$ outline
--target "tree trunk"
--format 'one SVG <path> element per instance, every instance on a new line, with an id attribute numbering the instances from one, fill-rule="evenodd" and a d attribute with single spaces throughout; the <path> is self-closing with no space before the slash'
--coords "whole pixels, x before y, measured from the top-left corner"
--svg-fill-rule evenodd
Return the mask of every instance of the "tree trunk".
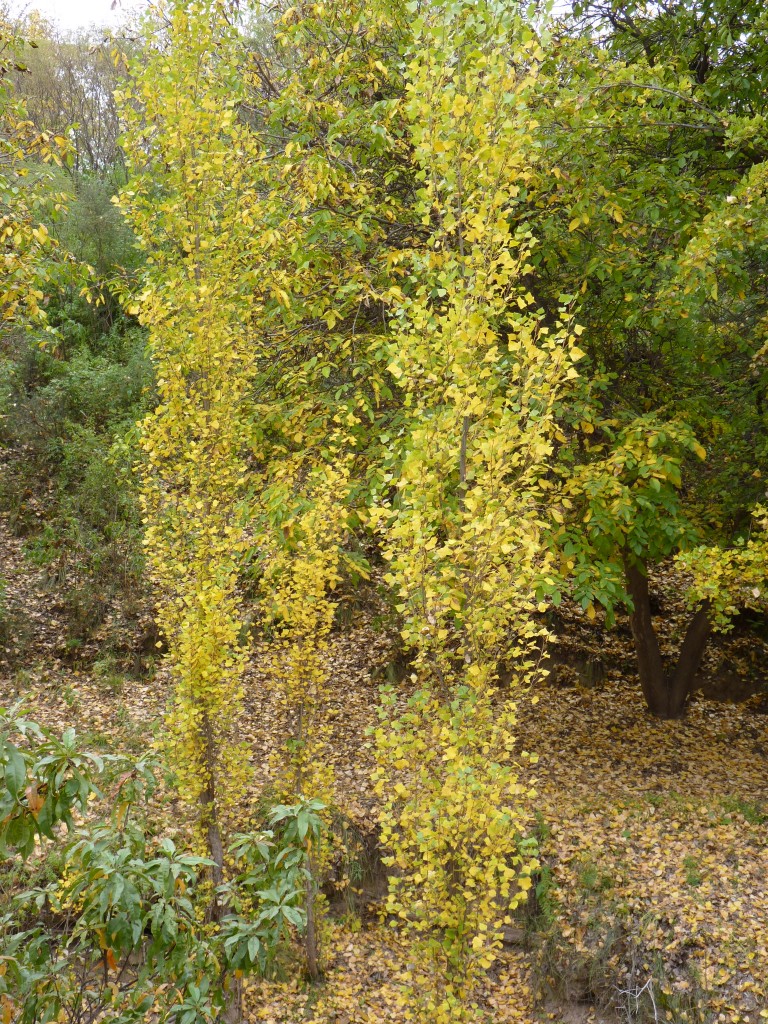
<path id="1" fill-rule="evenodd" d="M 703 603 L 694 615 L 690 623 L 678 656 L 678 660 L 670 681 L 671 690 L 676 699 L 684 705 L 691 691 L 694 676 L 700 665 L 712 627 L 709 614 L 710 606 L 708 601 Z"/>
<path id="2" fill-rule="evenodd" d="M 310 841 L 307 846 L 306 865 L 305 900 L 306 922 L 305 946 L 307 965 L 307 972 L 311 981 L 317 981 L 319 976 L 318 955 L 318 942 L 316 912 L 315 867 Z"/>
<path id="3" fill-rule="evenodd" d="M 207 713 L 203 711 L 202 720 L 202 730 L 204 746 L 204 770 L 206 774 L 206 782 L 200 796 L 201 812 L 201 822 L 206 831 L 209 854 L 212 861 L 212 880 L 215 887 L 223 882 L 224 851 L 218 819 L 218 809 L 215 782 L 215 773 L 217 761 L 216 743 L 211 722 Z M 215 895 L 214 897 L 213 919 L 218 921 L 221 917 L 221 908 Z"/>
<path id="4" fill-rule="evenodd" d="M 215 779 L 215 771 L 217 760 L 216 742 L 211 722 L 206 712 L 202 715 L 202 729 L 205 753 L 206 782 L 200 797 L 201 811 L 201 822 L 206 831 L 209 854 L 213 863 L 211 874 L 214 890 L 210 911 L 210 920 L 220 922 L 228 911 L 228 907 L 223 903 L 215 889 L 224 881 L 224 848 L 218 818 L 218 809 Z M 242 983 L 234 974 L 222 972 L 221 983 L 224 994 L 224 1003 L 221 1018 L 225 1024 L 242 1024 Z"/>
<path id="5" fill-rule="evenodd" d="M 228 986 L 226 990 L 225 1003 L 222 1012 L 221 1020 L 228 1024 L 242 1024 L 242 981 L 233 974 L 228 974 L 224 980 L 224 984 Z"/>
<path id="6" fill-rule="evenodd" d="M 627 589 L 633 604 L 630 620 L 636 651 L 641 688 L 649 710 L 655 715 L 666 717 L 666 683 L 662 657 L 652 620 L 646 568 L 627 562 L 625 566 Z"/>
<path id="7" fill-rule="evenodd" d="M 702 659 L 711 628 L 708 602 L 704 603 L 696 612 L 686 633 L 675 667 L 671 673 L 666 672 L 652 619 L 646 566 L 641 563 L 631 563 L 627 560 L 625 564 L 626 585 L 633 604 L 630 620 L 638 662 L 640 683 L 648 708 L 655 716 L 666 719 L 680 718 L 684 713 L 694 677 Z"/>

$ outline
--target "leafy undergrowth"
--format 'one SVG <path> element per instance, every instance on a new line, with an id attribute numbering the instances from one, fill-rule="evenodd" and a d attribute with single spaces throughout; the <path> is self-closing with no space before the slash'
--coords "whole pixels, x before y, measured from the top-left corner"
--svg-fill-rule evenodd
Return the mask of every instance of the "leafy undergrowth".
<path id="1" fill-rule="evenodd" d="M 490 1022 L 622 1022 L 759 1023 L 768 1016 L 768 718 L 761 695 L 736 705 L 696 697 L 684 721 L 659 723 L 648 716 L 630 671 L 631 653 L 620 629 L 603 637 L 595 625 L 572 611 L 551 683 L 520 698 L 520 745 L 540 755 L 531 771 L 538 793 L 530 824 L 540 839 L 544 867 L 534 900 L 508 935 L 511 942 L 489 975 L 479 1003 Z M 145 682 L 126 678 L 106 655 L 90 672 L 76 672 L 46 658 L 47 601 L 55 601 L 32 573 L 25 591 L 23 566 L 12 543 L 6 574 L 30 631 L 26 668 L 0 679 L 0 705 L 25 696 L 27 714 L 55 728 L 75 724 L 90 748 L 137 752 L 151 742 L 167 696 L 163 673 Z M 311 988 L 296 980 L 253 983 L 245 990 L 249 1018 L 254 1021 L 354 1024 L 404 1020 L 396 995 L 409 966 L 395 931 L 378 921 L 376 910 L 383 886 L 374 866 L 368 879 L 360 878 L 358 899 L 337 900 L 326 928 L 324 984 Z M 328 751 L 335 770 L 337 799 L 354 834 L 368 841 L 375 833 L 376 806 L 369 780 L 373 753 L 365 729 L 374 722 L 383 667 L 393 661 L 392 634 L 377 625 L 379 608 L 360 609 L 334 645 Z M 267 666 L 257 650 L 248 676 L 248 713 L 240 730 L 254 751 L 253 807 L 277 768 L 286 714 L 278 694 L 269 688 Z M 598 652 L 606 668 L 588 687 L 573 685 L 579 674 L 562 671 L 575 657 L 569 641 Z M 169 832 L 184 829 L 172 792 L 166 788 L 155 811 Z M 664 618 L 672 644 L 676 615 L 670 607 Z"/>

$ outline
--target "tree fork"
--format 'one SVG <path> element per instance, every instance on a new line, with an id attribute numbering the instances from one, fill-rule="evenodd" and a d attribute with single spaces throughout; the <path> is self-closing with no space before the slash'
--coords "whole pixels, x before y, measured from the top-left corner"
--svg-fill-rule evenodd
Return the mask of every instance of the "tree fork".
<path id="1" fill-rule="evenodd" d="M 702 659 L 711 628 L 709 603 L 705 601 L 696 612 L 688 628 L 672 673 L 666 672 L 651 612 L 647 568 L 643 562 L 631 562 L 628 558 L 625 562 L 625 577 L 628 591 L 633 603 L 630 620 L 638 662 L 639 678 L 648 709 L 656 716 L 665 719 L 679 718 L 683 715 L 695 676 Z"/>

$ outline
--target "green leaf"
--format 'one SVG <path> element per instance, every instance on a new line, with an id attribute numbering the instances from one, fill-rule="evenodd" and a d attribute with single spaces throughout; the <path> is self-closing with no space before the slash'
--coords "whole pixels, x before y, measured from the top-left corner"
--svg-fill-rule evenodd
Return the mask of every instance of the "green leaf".
<path id="1" fill-rule="evenodd" d="M 6 754 L 7 760 L 4 771 L 5 784 L 9 792 L 17 801 L 25 788 L 26 776 L 26 763 L 24 758 L 17 748 L 9 744 Z"/>

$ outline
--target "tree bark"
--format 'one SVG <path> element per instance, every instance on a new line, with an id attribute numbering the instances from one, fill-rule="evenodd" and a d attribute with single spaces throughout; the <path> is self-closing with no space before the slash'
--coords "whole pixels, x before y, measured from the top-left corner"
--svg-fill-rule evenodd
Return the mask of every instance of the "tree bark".
<path id="1" fill-rule="evenodd" d="M 681 717 L 685 710 L 695 674 L 700 664 L 711 629 L 708 601 L 704 603 L 695 613 L 686 633 L 676 664 L 670 673 L 666 672 L 651 614 L 646 564 L 627 561 L 625 565 L 626 587 L 633 604 L 630 620 L 638 663 L 638 670 L 642 691 L 650 712 L 659 718 L 672 719 Z"/>
<path id="2" fill-rule="evenodd" d="M 306 922 L 305 947 L 307 964 L 307 972 L 311 981 L 315 982 L 319 978 L 317 921 L 316 916 L 315 866 L 310 843 L 307 848 L 306 865 L 305 900 Z"/>
<path id="3" fill-rule="evenodd" d="M 470 426 L 470 417 L 465 415 L 462 420 L 459 461 L 458 509 L 463 514 L 465 506 L 467 467 L 466 463 L 468 438 Z"/>
<path id="4" fill-rule="evenodd" d="M 216 743 L 211 722 L 205 711 L 202 716 L 202 729 L 204 745 L 204 769 L 206 773 L 206 781 L 200 797 L 202 825 L 206 830 L 209 853 L 212 861 L 212 880 L 215 887 L 223 883 L 224 850 L 218 820 L 218 809 L 215 782 L 215 774 L 217 759 Z M 214 897 L 214 920 L 221 920 L 221 909 L 217 897 Z"/>
<path id="5" fill-rule="evenodd" d="M 657 636 L 652 621 L 647 575 L 645 568 L 632 563 L 626 562 L 625 567 L 627 590 L 632 600 L 633 608 L 629 617 L 636 650 L 640 683 L 649 710 L 655 715 L 665 717 L 665 676 L 663 662 Z"/>
<path id="6" fill-rule="evenodd" d="M 227 1024 L 242 1024 L 243 1017 L 242 1012 L 242 981 L 233 974 L 228 974 L 223 983 L 227 985 L 224 1005 L 221 1019 Z"/>
<path id="7" fill-rule="evenodd" d="M 200 797 L 202 825 L 206 830 L 209 853 L 212 863 L 211 876 L 214 887 L 214 891 L 210 909 L 210 920 L 219 923 L 230 909 L 223 903 L 216 889 L 224 881 L 224 849 L 218 817 L 218 807 L 215 780 L 215 771 L 217 763 L 216 741 L 209 716 L 204 712 L 202 722 L 205 757 L 206 782 Z M 224 994 L 224 1004 L 221 1017 L 224 1024 L 242 1024 L 242 983 L 235 975 L 225 971 L 221 977 L 221 983 Z"/>
<path id="8" fill-rule="evenodd" d="M 704 602 L 696 612 L 689 626 L 678 656 L 677 664 L 671 677 L 669 684 L 673 702 L 682 706 L 686 703 L 691 690 L 694 676 L 700 665 L 712 627 L 709 613 L 710 609 L 709 602 Z"/>

